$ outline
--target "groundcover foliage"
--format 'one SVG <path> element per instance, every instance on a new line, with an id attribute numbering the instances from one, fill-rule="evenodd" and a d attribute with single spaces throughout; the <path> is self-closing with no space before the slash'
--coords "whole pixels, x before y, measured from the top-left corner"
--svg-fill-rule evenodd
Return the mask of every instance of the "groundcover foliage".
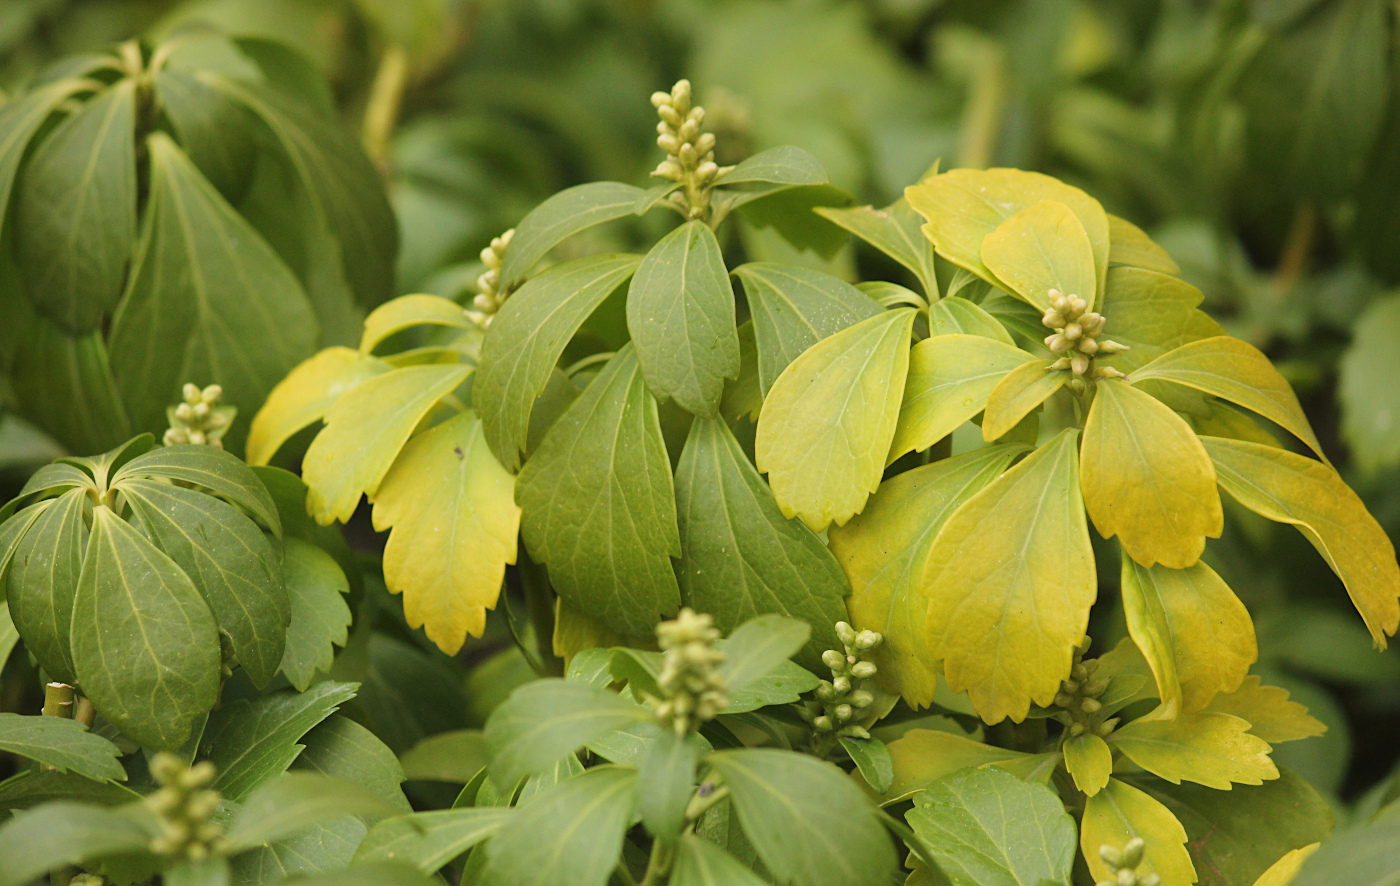
<path id="1" fill-rule="evenodd" d="M 647 187 L 607 179 L 560 189 L 423 292 L 395 297 L 396 219 L 381 181 L 397 106 L 413 77 L 432 78 L 445 11 L 363 2 L 352 21 L 384 46 L 366 95 L 364 149 L 344 130 L 318 68 L 279 42 L 167 25 L 157 39 L 58 61 L 0 107 L 0 288 L 11 404 L 67 452 L 29 473 L 0 513 L 0 702 L 0 749 L 22 762 L 0 785 L 0 884 L 482 884 L 486 886 L 991 886 L 1384 884 L 1400 869 L 1400 800 L 1393 780 L 1344 805 L 1315 757 L 1288 753 L 1338 724 L 1329 695 L 1282 667 L 1360 683 L 1400 624 L 1400 570 L 1389 535 L 1343 476 L 1280 366 L 1209 312 L 1172 251 L 1065 179 L 992 163 L 975 143 L 902 182 L 888 206 L 859 205 L 802 146 L 745 151 L 746 128 L 699 106 L 688 80 L 651 96 L 661 158 Z M 1269 107 L 1270 76 L 1307 80 L 1316 132 L 1267 118 L 1232 134 L 1288 188 L 1317 202 L 1355 197 L 1371 140 L 1339 105 L 1378 120 L 1386 104 L 1329 100 L 1368 69 L 1368 35 L 1392 25 L 1380 3 L 1340 1 L 1226 10 L 1217 23 L 1239 101 Z M 1266 540 L 1282 523 L 1314 569 L 1336 576 L 1332 656 L 1266 646 L 1298 608 L 1237 592 L 1239 538 Z M 1382 400 L 1368 368 L 1388 360 L 1381 299 L 1343 362 L 1342 395 L 1362 404 Z M 1350 412 L 1341 428 L 1373 471 L 1392 461 L 1384 430 Z M 1301 69 L 1287 59 L 1351 41 L 1364 46 Z M 414 220 L 412 184 L 398 182 L 395 210 Z M 1367 239 L 1360 260 L 1386 261 Z"/>

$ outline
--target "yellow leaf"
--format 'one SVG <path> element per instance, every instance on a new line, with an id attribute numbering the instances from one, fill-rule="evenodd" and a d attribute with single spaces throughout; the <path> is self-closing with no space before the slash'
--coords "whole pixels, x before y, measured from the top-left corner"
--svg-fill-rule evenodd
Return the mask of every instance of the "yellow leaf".
<path id="1" fill-rule="evenodd" d="M 893 767 L 893 780 L 890 787 L 878 800 L 883 806 L 907 798 L 943 776 L 964 768 L 1003 764 L 1027 759 L 1030 755 L 985 744 L 950 732 L 915 728 L 907 731 L 901 738 L 889 743 L 888 747 Z"/>
<path id="2" fill-rule="evenodd" d="M 1193 388 L 1235 403 L 1259 414 L 1283 427 L 1304 442 L 1321 458 L 1326 459 L 1292 389 L 1264 354 L 1244 341 L 1225 335 L 1221 335 L 1183 344 L 1131 373 L 1133 383 L 1150 379 L 1167 381 Z"/>
<path id="3" fill-rule="evenodd" d="M 988 395 L 1008 372 L 1025 363 L 1031 356 L 1011 345 L 978 335 L 956 334 L 935 335 L 918 343 L 910 351 L 908 376 L 895 434 L 886 462 L 891 463 L 905 453 L 928 448 L 982 411 L 987 402 Z"/>
<path id="4" fill-rule="evenodd" d="M 1308 845 L 1290 851 L 1273 864 L 1255 881 L 1254 886 L 1288 886 L 1294 879 L 1298 873 L 1302 863 L 1320 847 L 1321 843 L 1315 842 Z"/>
<path id="5" fill-rule="evenodd" d="M 1206 537 L 1219 537 L 1223 527 L 1223 517 L 1213 465 L 1193 430 L 1180 416 L 1156 399 L 1119 381 L 1099 382 L 1085 426 L 1081 458 L 1084 502 L 1097 530 L 1106 538 L 1117 535 L 1127 554 L 1146 567 L 1158 563 L 1182 570 L 1196 563 L 1204 550 Z"/>
<path id="6" fill-rule="evenodd" d="M 1161 886 L 1189 886 L 1198 879 L 1190 855 L 1185 846 L 1187 837 L 1184 827 L 1168 808 L 1147 794 L 1117 779 L 1110 779 L 1105 789 L 1090 797 L 1086 803 L 1080 829 L 1080 846 L 1094 880 L 1111 880 L 1115 877 L 1100 856 L 1100 848 L 1106 845 L 1120 849 L 1133 837 L 1141 837 L 1145 842 L 1143 861 L 1137 870 L 1140 877 L 1154 872 L 1161 878 Z"/>
<path id="7" fill-rule="evenodd" d="M 915 311 L 907 308 L 883 312 L 853 325 L 817 343 L 794 360 L 776 380 L 763 405 L 757 425 L 755 457 L 758 470 L 769 475 L 769 484 L 785 517 L 799 516 L 813 531 L 820 531 L 833 521 L 841 525 L 863 508 L 868 495 L 878 487 L 894 432 L 909 362 L 909 342 Z"/>
<path id="8" fill-rule="evenodd" d="M 1212 436 L 1243 440 L 1273 447 L 1280 447 L 1280 442 L 1253 417 L 1237 407 L 1219 400 L 1208 402 L 1210 416 L 1192 416 L 1191 423 L 1199 436 Z"/>
<path id="9" fill-rule="evenodd" d="M 967 333 L 994 339 L 1008 345 L 1015 345 L 1014 340 L 1003 325 L 979 305 L 959 296 L 946 296 L 932 303 L 928 309 L 928 322 L 933 336 L 960 333 Z"/>
<path id="10" fill-rule="evenodd" d="M 863 511 L 842 527 L 834 527 L 828 532 L 829 546 L 845 573 L 852 591 L 845 603 L 854 627 L 882 633 L 885 641 L 872 652 L 881 685 L 916 708 L 931 705 L 935 694 L 937 669 L 928 648 L 925 625 L 928 602 L 918 585 L 935 535 L 949 515 L 964 501 L 1005 469 L 1022 448 L 997 446 L 909 470 L 884 482 Z"/>
<path id="11" fill-rule="evenodd" d="M 1094 560 L 1078 483 L 1077 431 L 1069 428 L 972 497 L 947 520 L 934 542 L 921 583 L 930 602 L 927 621 L 933 657 L 942 660 L 947 683 L 954 692 L 966 691 L 983 720 L 994 724 L 1009 716 L 1018 723 L 1026 717 L 1032 702 L 1049 707 L 1069 672 L 1074 648 L 1082 638 L 1097 589 Z"/>
<path id="12" fill-rule="evenodd" d="M 1238 717 L 1214 712 L 1178 714 L 1174 719 L 1144 717 L 1119 727 L 1108 740 L 1138 766 L 1174 784 L 1187 780 L 1220 790 L 1228 790 L 1232 783 L 1256 785 L 1278 777 L 1278 771 L 1269 756 L 1270 747 L 1267 742 L 1249 733 L 1250 724 Z"/>
<path id="13" fill-rule="evenodd" d="M 385 474 L 416 427 L 440 399 L 458 386 L 472 370 L 463 365 L 429 365 L 400 368 L 365 380 L 337 400 L 325 417 L 326 425 L 308 448 L 303 464 L 303 477 L 309 488 L 307 503 L 309 512 L 322 524 L 348 520 L 355 510 L 362 493 L 373 496 Z"/>
<path id="14" fill-rule="evenodd" d="M 621 646 L 646 647 L 646 641 L 627 637 L 581 612 L 562 598 L 556 598 L 554 631 L 552 638 L 553 653 L 563 659 L 566 669 L 576 654 L 591 648 Z"/>
<path id="15" fill-rule="evenodd" d="M 1132 223 L 1109 213 L 1108 218 L 1110 237 L 1110 264 L 1127 265 L 1173 275 L 1180 274 L 1180 269 L 1163 248 L 1152 240 L 1144 231 Z"/>
<path id="16" fill-rule="evenodd" d="M 1079 790 L 1092 797 L 1107 785 L 1113 769 L 1112 751 L 1100 736 L 1091 733 L 1068 738 L 1062 746 L 1066 767 Z"/>
<path id="17" fill-rule="evenodd" d="M 273 390 L 251 424 L 247 445 L 248 463 L 254 465 L 266 465 L 288 439 L 307 426 L 322 419 L 339 398 L 362 381 L 388 371 L 392 367 L 377 358 L 365 356 L 349 348 L 331 346 L 298 365 Z"/>
<path id="18" fill-rule="evenodd" d="M 1234 715 L 1250 723 L 1249 732 L 1272 744 L 1318 736 L 1327 731 L 1326 725 L 1309 715 L 1305 706 L 1290 699 L 1288 691 L 1276 686 L 1263 685 L 1258 675 L 1248 675 L 1236 691 L 1217 694 L 1206 710 Z"/>
<path id="19" fill-rule="evenodd" d="M 1205 708 L 1218 693 L 1237 690 L 1259 653 L 1249 612 L 1222 579 L 1202 561 L 1182 571 L 1161 566 L 1145 567 L 1124 556 L 1121 586 L 1129 632 L 1151 667 L 1158 689 L 1158 697 L 1165 703 L 1174 703 L 1179 711 L 1192 712 Z"/>
<path id="20" fill-rule="evenodd" d="M 928 221 L 922 228 L 939 254 L 997 286 L 998 281 L 981 259 L 982 241 L 1007 219 L 1022 210 L 1044 200 L 1052 200 L 1067 205 L 1085 228 L 1093 251 L 1097 288 L 1102 289 L 1109 259 L 1110 237 L 1107 216 L 1099 203 L 1083 191 L 1043 174 L 1013 169 L 998 168 L 986 170 L 957 169 L 933 177 L 906 189 L 905 195 L 912 207 Z"/>
<path id="21" fill-rule="evenodd" d="M 1094 252 L 1085 228 L 1070 207 L 1053 200 L 1043 200 L 1009 217 L 984 238 L 981 247 L 981 260 L 1013 293 L 1044 312 L 1049 306 L 1049 291 L 1054 288 L 1064 294 L 1082 297 L 1093 308 L 1097 286 Z"/>
<path id="22" fill-rule="evenodd" d="M 1135 702 L 1156 698 L 1156 689 L 1151 669 L 1141 651 L 1129 637 L 1123 637 L 1114 648 L 1099 657 L 1095 678 L 1106 681 L 1108 685 L 1098 699 L 1106 717 Z"/>
<path id="23" fill-rule="evenodd" d="M 982 426 L 983 439 L 990 442 L 999 439 L 1011 431 L 1028 415 L 1062 387 L 1071 375 L 1066 370 L 1051 370 L 1045 360 L 1022 364 L 1005 375 L 988 396 Z"/>
<path id="24" fill-rule="evenodd" d="M 416 325 L 435 325 L 469 329 L 477 328 L 460 305 L 448 299 L 433 295 L 412 294 L 399 297 L 380 305 L 366 318 L 360 346 L 361 353 L 368 354 L 382 341 L 395 333 Z"/>
<path id="25" fill-rule="evenodd" d="M 467 635 L 480 636 L 485 628 L 485 610 L 496 606 L 506 565 L 516 562 L 520 510 L 513 499 L 515 477 L 499 464 L 487 446 L 481 425 L 474 413 L 466 411 L 409 439 L 373 495 L 373 526 L 379 532 L 393 527 L 384 551 L 383 573 L 390 592 L 403 593 L 404 613 L 411 628 L 424 627 L 428 637 L 450 656 L 459 651 Z"/>
<path id="26" fill-rule="evenodd" d="M 1385 648 L 1385 635 L 1394 634 L 1400 619 L 1400 571 L 1392 542 L 1361 501 L 1330 466 L 1291 452 L 1244 441 L 1205 437 L 1201 439 L 1216 467 L 1220 486 L 1247 508 L 1269 519 L 1297 526 L 1342 580 L 1379 648 Z"/>

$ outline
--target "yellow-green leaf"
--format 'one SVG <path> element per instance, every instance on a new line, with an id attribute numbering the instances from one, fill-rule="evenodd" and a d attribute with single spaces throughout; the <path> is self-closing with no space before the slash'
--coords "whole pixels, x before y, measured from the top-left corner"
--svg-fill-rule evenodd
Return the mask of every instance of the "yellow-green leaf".
<path id="1" fill-rule="evenodd" d="M 1182 571 L 1161 566 L 1144 567 L 1124 555 L 1121 586 L 1129 632 L 1151 666 L 1162 702 L 1175 703 L 1179 711 L 1191 712 L 1203 709 L 1219 693 L 1237 690 L 1258 654 L 1253 624 L 1247 609 L 1218 575 L 1202 561 Z"/>
<path id="2" fill-rule="evenodd" d="M 1052 370 L 1045 361 L 1034 361 L 1020 365 L 1005 375 L 988 395 L 982 426 L 982 434 L 985 441 L 997 440 L 1009 432 L 1067 382 L 1071 374 L 1063 370 Z"/>
<path id="3" fill-rule="evenodd" d="M 909 362 L 909 342 L 915 310 L 898 308 L 863 320 L 817 343 L 789 365 L 777 379 L 764 402 L 757 426 L 755 450 L 757 468 L 768 475 L 772 491 L 786 517 L 799 516 L 813 531 L 820 531 L 833 521 L 840 525 L 862 509 L 869 494 L 878 488 L 894 433 Z"/>
<path id="4" fill-rule="evenodd" d="M 1195 564 L 1204 550 L 1206 537 L 1218 538 L 1223 528 L 1223 516 L 1212 463 L 1191 427 L 1166 405 L 1129 385 L 1110 380 L 1099 384 L 1086 422 L 1081 456 L 1084 502 L 1098 532 L 1106 538 L 1117 535 L 1127 554 L 1147 567 L 1157 563 L 1181 570 Z"/>
<path id="5" fill-rule="evenodd" d="M 295 367 L 271 392 L 266 402 L 252 421 L 246 446 L 249 464 L 266 465 L 285 442 L 300 430 L 323 418 L 339 398 L 362 381 L 388 371 L 391 367 L 379 359 L 367 356 L 345 347 L 332 347 L 323 350 Z"/>
<path id="6" fill-rule="evenodd" d="M 1180 273 L 1180 269 L 1165 250 L 1155 242 L 1140 228 L 1124 219 L 1109 213 L 1108 218 L 1110 238 L 1109 260 L 1111 264 L 1132 266 L 1162 273 L 1175 275 Z"/>
<path id="7" fill-rule="evenodd" d="M 628 637 L 609 628 L 601 622 L 581 612 L 562 598 L 556 598 L 554 633 L 552 637 L 552 649 L 555 655 L 563 659 L 567 667 L 577 653 L 593 648 L 619 646 L 636 646 L 644 641 Z"/>
<path id="8" fill-rule="evenodd" d="M 942 660 L 947 683 L 956 692 L 965 691 L 985 722 L 996 723 L 1009 716 L 1017 723 L 1025 718 L 1032 702 L 1049 707 L 1070 669 L 1073 650 L 1083 637 L 1097 588 L 1094 560 L 1080 493 L 1076 429 L 1067 429 L 968 500 L 947 521 L 935 539 L 921 584 L 930 601 L 927 624 L 933 657 Z"/>
<path id="9" fill-rule="evenodd" d="M 922 229 L 935 246 L 938 253 L 995 285 L 998 281 L 981 259 L 981 248 L 985 237 L 1013 215 L 1044 200 L 1056 201 L 1069 207 L 1085 228 L 1093 251 L 1096 280 L 1101 290 L 1109 260 L 1110 236 L 1107 216 L 1099 203 L 1081 190 L 1039 173 L 999 168 L 986 170 L 957 169 L 928 179 L 906 189 L 905 194 L 911 206 L 929 221 Z"/>
<path id="10" fill-rule="evenodd" d="M 1222 335 L 1183 344 L 1131 373 L 1133 383 L 1150 379 L 1163 380 L 1190 387 L 1235 403 L 1257 413 L 1278 424 L 1307 444 L 1320 458 L 1326 458 L 1292 389 L 1264 354 L 1244 341 L 1228 336 Z"/>
<path id="11" fill-rule="evenodd" d="M 954 733 L 937 730 L 913 728 L 888 745 L 893 767 L 894 776 L 890 787 L 878 800 L 884 805 L 904 800 L 943 776 L 964 768 L 1010 763 L 1029 758 L 1027 754 L 988 745 Z"/>
<path id="12" fill-rule="evenodd" d="M 1237 690 L 1216 695 L 1206 710 L 1234 715 L 1250 723 L 1249 732 L 1272 744 L 1318 736 L 1327 731 L 1327 726 L 1309 714 L 1305 706 L 1289 699 L 1289 691 L 1275 686 L 1263 685 L 1260 676 L 1250 675 L 1245 678 Z"/>
<path id="13" fill-rule="evenodd" d="M 405 615 L 411 628 L 424 627 L 428 637 L 450 656 L 459 651 L 467 635 L 480 636 L 485 628 L 485 610 L 495 607 L 506 565 L 515 563 L 520 511 L 513 499 L 515 478 L 490 453 L 478 418 L 468 410 L 416 436 L 405 445 L 373 496 L 373 525 L 378 532 L 393 527 L 384 551 L 384 578 L 390 591 L 403 594 Z"/>
<path id="14" fill-rule="evenodd" d="M 1085 228 L 1070 207 L 1053 200 L 1043 200 L 1009 217 L 984 239 L 981 246 L 981 258 L 985 265 L 1018 296 L 1043 311 L 1049 307 L 1049 291 L 1054 288 L 1064 294 L 1078 296 L 1093 306 L 1097 287 L 1094 251 Z"/>
<path id="15" fill-rule="evenodd" d="M 962 333 L 984 336 L 1014 346 L 1015 342 L 1005 327 L 981 306 L 967 299 L 956 296 L 945 296 L 930 305 L 928 311 L 929 326 L 932 336 Z"/>
<path id="16" fill-rule="evenodd" d="M 411 294 L 396 298 L 377 307 L 365 320 L 360 346 L 360 353 L 369 354 L 380 343 L 395 333 L 416 325 L 431 325 L 470 329 L 476 327 L 459 304 L 439 296 L 423 294 Z"/>
<path id="17" fill-rule="evenodd" d="M 1107 785 L 1113 769 L 1112 752 L 1107 743 L 1098 735 L 1087 732 L 1081 735 L 1069 737 L 1062 746 L 1066 767 L 1079 790 L 1091 798 Z"/>
<path id="18" fill-rule="evenodd" d="M 910 470 L 885 481 L 861 513 L 844 525 L 828 530 L 829 546 L 844 570 L 852 592 L 845 604 L 854 627 L 882 633 L 885 641 L 872 652 L 882 687 L 899 694 L 913 707 L 925 707 L 933 702 L 937 676 L 936 664 L 928 649 L 925 625 L 928 603 L 919 584 L 935 536 L 953 510 L 1003 471 L 1021 447 L 993 446 Z"/>
<path id="19" fill-rule="evenodd" d="M 1232 783 L 1257 785 L 1278 777 L 1278 771 L 1269 756 L 1269 743 L 1249 733 L 1249 723 L 1238 717 L 1214 712 L 1198 712 L 1178 715 L 1171 719 L 1144 717 L 1119 727 L 1108 740 L 1140 767 L 1174 784 L 1187 780 L 1220 790 L 1228 790 Z"/>
<path id="20" fill-rule="evenodd" d="M 1271 520 L 1296 525 L 1341 578 L 1379 648 L 1385 647 L 1385 635 L 1393 634 L 1400 623 L 1400 577 L 1393 544 L 1359 498 L 1330 466 L 1285 450 L 1244 441 L 1209 437 L 1201 438 L 1215 465 L 1220 485 L 1246 507 Z"/>
<path id="21" fill-rule="evenodd" d="M 1229 403 L 1218 400 L 1209 401 L 1209 416 L 1191 416 L 1190 421 L 1199 436 L 1212 436 L 1243 440 L 1270 446 L 1277 447 L 1281 445 L 1278 439 L 1269 431 L 1263 427 L 1255 417 Z"/>
<path id="22" fill-rule="evenodd" d="M 1007 374 L 1030 359 L 1030 355 L 1009 344 L 978 334 L 935 335 L 918 343 L 910 351 L 908 376 L 895 435 L 886 462 L 892 462 L 905 453 L 928 448 L 983 410 L 990 393 Z"/>
<path id="23" fill-rule="evenodd" d="M 1292 883 L 1303 863 L 1314 852 L 1320 847 L 1321 842 L 1316 842 L 1290 851 L 1267 869 L 1255 882 L 1252 886 L 1287 886 Z"/>
<path id="24" fill-rule="evenodd" d="M 937 282 L 931 246 L 920 230 L 921 220 L 904 198 L 882 209 L 866 206 L 846 208 L 816 207 L 813 211 L 849 231 L 903 265 L 917 277 L 925 292 L 931 296 L 937 294 Z"/>
<path id="25" fill-rule="evenodd" d="M 1109 269 L 1099 312 L 1107 319 L 1103 337 L 1130 347 L 1127 351 L 1108 357 L 1100 357 L 1100 361 L 1125 373 L 1130 373 L 1170 350 L 1188 342 L 1225 334 L 1221 326 L 1198 308 L 1204 297 L 1199 289 L 1175 276 L 1135 267 L 1116 266 Z M 1161 382 L 1152 382 L 1149 392 L 1160 396 L 1159 388 L 1194 401 L 1191 409 L 1180 409 L 1186 403 L 1177 403 L 1175 398 L 1168 404 L 1187 412 L 1204 412 L 1203 397 L 1197 392 Z"/>
<path id="26" fill-rule="evenodd" d="M 1143 860 L 1137 870 L 1140 877 L 1154 872 L 1161 878 L 1161 886 L 1189 886 L 1198 879 L 1186 845 L 1187 835 L 1181 823 L 1166 806 L 1143 792 L 1117 779 L 1110 779 L 1105 789 L 1090 797 L 1086 803 L 1080 829 L 1080 846 L 1094 880 L 1112 880 L 1114 875 L 1100 856 L 1100 848 L 1105 845 L 1120 849 L 1135 836 L 1145 840 Z"/>
<path id="27" fill-rule="evenodd" d="M 354 512 L 362 493 L 374 497 L 381 481 L 416 427 L 440 399 L 457 387 L 472 370 L 463 365 L 425 365 L 400 368 L 365 380 L 337 400 L 325 416 L 326 426 L 308 448 L 303 464 L 303 477 L 308 486 L 307 508 L 321 524 L 348 520 Z"/>

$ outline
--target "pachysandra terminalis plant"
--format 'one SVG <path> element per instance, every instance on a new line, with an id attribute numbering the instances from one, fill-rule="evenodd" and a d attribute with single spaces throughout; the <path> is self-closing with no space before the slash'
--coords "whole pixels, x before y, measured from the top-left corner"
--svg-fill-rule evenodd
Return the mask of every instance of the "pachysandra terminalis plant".
<path id="1" fill-rule="evenodd" d="M 0 109 L 0 308 L 14 336 L 12 383 L 16 410 L 73 452 L 103 451 L 139 432 L 161 433 L 167 406 L 192 377 L 219 382 L 229 403 L 251 415 L 285 373 L 325 344 L 352 341 L 366 312 L 391 294 L 397 236 L 395 222 L 377 171 L 336 119 L 327 86 L 312 64 L 278 43 L 195 32 L 175 35 L 152 49 L 131 41 L 114 50 L 63 60 Z M 244 428 L 237 428 L 229 443 L 241 452 Z"/>
<path id="2" fill-rule="evenodd" d="M 722 170 L 686 83 L 654 97 L 665 160 L 650 191 L 608 181 L 569 189 L 544 202 L 483 254 L 482 292 L 470 310 L 434 296 L 404 296 L 368 316 L 359 348 L 329 348 L 293 370 L 252 424 L 249 458 L 264 464 L 301 430 L 323 421 L 302 463 L 311 513 L 323 523 L 348 519 L 367 495 L 377 529 L 391 529 L 383 568 L 410 621 L 449 653 L 482 629 L 512 563 L 531 602 L 529 629 L 567 663 L 567 678 L 527 684 L 487 724 L 491 774 L 463 795 L 461 848 L 492 837 L 468 862 L 490 882 L 567 882 L 541 866 L 569 858 L 571 883 L 704 881 L 706 838 L 759 877 L 815 886 L 841 862 L 822 853 L 819 868 L 797 861 L 840 827 L 764 829 L 775 810 L 751 799 L 765 792 L 808 814 L 807 763 L 853 767 L 910 853 L 911 882 L 1066 883 L 1099 880 L 1252 884 L 1328 834 L 1332 813 L 1309 785 L 1271 761 L 1272 745 L 1322 731 L 1302 706 L 1248 672 L 1257 655 L 1251 615 L 1202 557 L 1223 528 L 1222 487 L 1240 507 L 1297 527 L 1341 579 L 1378 646 L 1400 623 L 1400 574 L 1390 541 L 1328 462 L 1291 389 L 1260 351 L 1224 333 L 1163 249 L 1082 191 L 1040 174 L 1005 169 L 934 171 L 887 208 L 845 206 L 809 155 L 781 147 Z M 806 267 L 760 262 L 726 265 L 734 217 L 809 247 L 847 230 L 906 269 L 905 283 L 851 283 Z M 755 704 L 732 673 L 737 649 L 685 614 L 650 652 L 654 625 L 686 608 L 710 613 L 723 634 L 782 615 L 808 624 L 781 687 Z M 676 211 L 677 225 L 643 253 L 549 260 L 552 249 L 580 230 L 661 209 Z M 685 812 L 706 788 L 700 760 L 723 779 L 740 828 L 719 837 Z M 1120 589 L 1127 638 L 1096 654 L 1085 634 L 1102 583 Z M 650 838 L 649 860 L 631 866 L 622 837 L 636 807 Z M 570 844 L 581 810 L 606 810 L 605 840 Z M 719 746 L 771 742 L 805 751 L 688 750 L 687 734 Z M 397 823 L 370 847 L 411 841 L 413 824 Z M 888 869 L 876 849 L 848 882 Z M 1243 818 L 1270 823 L 1242 834 L 1218 825 Z M 1103 570 L 1091 541 L 1091 523 L 1112 563 Z"/>

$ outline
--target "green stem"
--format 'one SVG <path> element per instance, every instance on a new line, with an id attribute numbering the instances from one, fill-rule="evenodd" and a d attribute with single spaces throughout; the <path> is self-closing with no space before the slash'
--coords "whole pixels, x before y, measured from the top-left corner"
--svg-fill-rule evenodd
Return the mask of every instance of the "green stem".
<path id="1" fill-rule="evenodd" d="M 996 149 L 997 136 L 1000 131 L 1008 87 L 1003 49 L 996 46 L 989 46 L 982 61 L 974 75 L 967 104 L 963 116 L 957 166 L 964 168 L 986 168 L 990 165 Z"/>
<path id="2" fill-rule="evenodd" d="M 72 719 L 75 691 L 72 685 L 60 682 L 49 682 L 45 688 L 45 703 L 42 710 L 42 715 Z"/>
<path id="3" fill-rule="evenodd" d="M 396 125 L 408 81 L 409 69 L 407 52 L 402 46 L 395 44 L 385 49 L 369 94 L 363 122 L 362 140 L 366 152 L 384 174 L 388 175 L 388 157 L 389 143 Z"/>

